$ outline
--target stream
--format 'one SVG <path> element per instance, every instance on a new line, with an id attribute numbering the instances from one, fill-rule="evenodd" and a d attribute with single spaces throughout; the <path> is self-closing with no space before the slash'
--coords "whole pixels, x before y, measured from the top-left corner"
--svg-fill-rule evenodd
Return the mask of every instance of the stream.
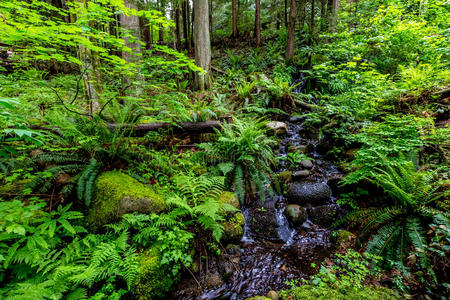
<path id="1" fill-rule="evenodd" d="M 297 168 L 303 171 L 302 178 L 293 177 L 291 184 L 297 186 L 298 192 L 303 199 L 302 205 L 308 216 L 305 222 L 295 224 L 286 218 L 285 209 L 297 195 L 289 196 L 293 192 L 288 192 L 287 196 L 276 194 L 266 197 L 265 201 L 254 201 L 252 205 L 241 208 L 245 218 L 244 234 L 240 245 L 230 245 L 217 261 L 215 266 L 217 271 L 224 280 L 219 287 L 205 288 L 200 296 L 190 296 L 185 293 L 178 293 L 176 297 L 180 299 L 226 299 L 239 300 L 258 295 L 265 295 L 272 290 L 277 291 L 288 288 L 287 281 L 306 279 L 313 274 L 312 263 L 319 265 L 332 252 L 332 245 L 329 239 L 332 230 L 327 229 L 334 221 L 342 215 L 327 183 L 329 178 L 337 177 L 341 175 L 337 168 L 322 157 L 316 150 L 317 140 L 302 138 L 302 124 L 287 123 L 287 132 L 281 142 L 278 155 L 285 157 L 290 149 L 307 149 L 307 155 L 312 158 L 313 164 L 303 168 Z M 277 173 L 285 172 L 288 166 L 286 159 L 279 162 Z"/>

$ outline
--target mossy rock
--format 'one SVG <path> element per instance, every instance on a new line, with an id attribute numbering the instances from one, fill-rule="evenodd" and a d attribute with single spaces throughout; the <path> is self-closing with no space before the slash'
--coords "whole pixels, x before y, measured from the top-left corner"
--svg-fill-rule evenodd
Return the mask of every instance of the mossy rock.
<path id="1" fill-rule="evenodd" d="M 292 178 L 292 172 L 288 171 L 285 171 L 276 175 L 278 182 L 282 184 L 287 184 L 291 182 Z"/>
<path id="2" fill-rule="evenodd" d="M 157 193 L 151 188 L 139 182 L 130 176 L 117 171 L 110 171 L 100 175 L 96 183 L 96 197 L 89 212 L 88 220 L 93 226 L 95 230 L 100 229 L 103 225 L 118 221 L 122 215 L 135 212 L 142 213 L 157 213 L 162 211 L 167 207 L 163 197 Z"/>
<path id="3" fill-rule="evenodd" d="M 255 297 L 247 298 L 245 299 L 247 300 L 272 300 L 272 299 L 265 296 L 253 296 Z"/>
<path id="4" fill-rule="evenodd" d="M 222 222 L 222 224 L 224 228 L 224 233 L 222 239 L 227 242 L 239 242 L 243 236 L 244 230 L 245 219 L 242 213 L 236 213 L 230 218 L 226 221 Z"/>
<path id="5" fill-rule="evenodd" d="M 380 287 L 373 287 L 363 286 L 359 288 L 347 287 L 338 288 L 309 285 L 304 285 L 293 289 L 280 292 L 280 296 L 282 300 L 314 300 L 319 299 L 350 300 L 379 300 L 402 299 L 392 290 Z"/>
<path id="6" fill-rule="evenodd" d="M 227 215 L 231 213 L 234 213 L 235 211 L 240 209 L 240 204 L 239 200 L 235 195 L 233 192 L 223 191 L 219 198 L 219 202 L 222 204 L 225 204 L 229 206 L 234 207 L 234 209 L 230 209 L 226 207 L 223 207 L 222 214 L 223 215 Z"/>
<path id="7" fill-rule="evenodd" d="M 138 260 L 139 269 L 133 290 L 136 298 L 140 300 L 163 299 L 164 297 L 170 290 L 175 281 L 169 273 L 169 270 L 165 267 L 161 267 L 160 263 L 161 259 L 160 253 L 156 246 L 146 250 L 139 255 Z"/>
<path id="8" fill-rule="evenodd" d="M 348 231 L 344 230 L 337 230 L 332 233 L 331 238 L 332 242 L 334 243 L 336 247 L 340 248 L 343 247 L 350 247 L 355 239 L 356 238 L 354 234 Z"/>

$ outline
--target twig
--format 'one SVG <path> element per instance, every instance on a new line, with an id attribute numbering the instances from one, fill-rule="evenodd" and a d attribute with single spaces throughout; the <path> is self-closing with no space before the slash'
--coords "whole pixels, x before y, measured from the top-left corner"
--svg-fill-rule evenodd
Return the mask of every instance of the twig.
<path id="1" fill-rule="evenodd" d="M 82 113 L 71 109 L 65 104 L 63 100 L 59 95 L 57 91 L 52 87 L 48 85 L 49 88 L 54 92 L 61 103 L 66 110 L 73 113 L 83 116 L 92 117 L 92 115 L 88 113 Z"/>
<path id="2" fill-rule="evenodd" d="M 110 102 L 116 98 L 116 94 L 115 96 L 111 97 L 103 106 L 100 110 L 98 114 L 100 118 L 101 118 L 101 116 L 103 111 Z M 124 87 L 119 91 L 119 95 L 129 88 L 129 87 L 133 86 L 130 84 Z"/>
<path id="3" fill-rule="evenodd" d="M 189 270 L 188 271 L 196 282 L 201 289 L 201 285 L 200 283 L 197 279 L 196 277 L 189 268 L 187 268 L 185 264 L 182 262 L 183 265 L 185 269 Z"/>
<path id="4" fill-rule="evenodd" d="M 80 77 L 77 81 L 76 93 L 75 94 L 73 98 L 70 103 L 72 105 L 78 97 L 80 87 L 80 83 L 82 79 L 86 72 L 87 72 L 88 68 L 86 67 L 84 71 L 82 73 Z"/>

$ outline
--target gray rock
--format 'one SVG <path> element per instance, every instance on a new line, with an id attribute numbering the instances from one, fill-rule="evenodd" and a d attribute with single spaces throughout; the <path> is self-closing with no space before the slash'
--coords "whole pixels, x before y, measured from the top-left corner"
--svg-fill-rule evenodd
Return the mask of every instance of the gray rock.
<path id="1" fill-rule="evenodd" d="M 331 195 L 331 190 L 329 186 L 325 183 L 307 182 L 294 182 L 289 186 L 287 195 L 289 202 L 302 205 L 309 204 L 318 205 L 326 203 L 330 199 Z"/>
<path id="2" fill-rule="evenodd" d="M 279 300 L 279 296 L 277 292 L 272 290 L 267 293 L 267 298 L 270 298 L 272 300 Z"/>
<path id="3" fill-rule="evenodd" d="M 274 122 L 265 123 L 267 124 L 265 125 L 268 130 L 269 133 L 273 134 L 282 135 L 286 133 L 287 131 L 287 126 L 285 123 L 276 121 L 272 121 Z"/>
<path id="4" fill-rule="evenodd" d="M 288 219 L 292 221 L 295 225 L 300 225 L 306 221 L 308 217 L 307 212 L 305 208 L 299 205 L 295 204 L 290 204 L 286 207 L 285 214 L 287 215 Z"/>
<path id="5" fill-rule="evenodd" d="M 299 123 L 304 121 L 306 119 L 303 117 L 298 115 L 294 115 L 292 116 L 291 116 L 289 121 L 292 123 Z"/>
<path id="6" fill-rule="evenodd" d="M 307 170 L 299 170 L 301 171 L 296 171 L 292 173 L 292 178 L 293 180 L 297 180 L 305 178 L 311 175 L 311 172 Z"/>
<path id="7" fill-rule="evenodd" d="M 308 215 L 310 220 L 315 224 L 324 227 L 328 227 L 332 225 L 336 220 L 336 211 L 333 207 L 325 205 L 320 205 L 322 206 L 313 207 L 308 209 Z"/>
<path id="8" fill-rule="evenodd" d="M 313 162 L 311 160 L 305 159 L 306 160 L 302 160 L 300 163 L 300 166 L 306 169 L 312 169 L 313 167 Z"/>

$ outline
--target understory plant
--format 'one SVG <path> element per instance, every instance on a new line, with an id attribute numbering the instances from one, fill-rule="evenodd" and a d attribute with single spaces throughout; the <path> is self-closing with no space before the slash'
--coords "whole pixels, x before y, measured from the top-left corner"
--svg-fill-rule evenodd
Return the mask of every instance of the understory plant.
<path id="1" fill-rule="evenodd" d="M 447 212 L 441 211 L 434 206 L 437 200 L 450 194 L 448 190 L 444 192 L 441 189 L 441 183 L 434 172 L 416 171 L 412 162 L 406 162 L 393 166 L 385 164 L 383 168 L 375 168 L 370 174 L 370 181 L 382 188 L 386 195 L 386 200 L 381 207 L 358 210 L 349 214 L 347 218 L 363 221 L 363 225 L 359 237 L 360 242 L 370 234 L 371 238 L 367 245 L 367 252 L 383 257 L 390 266 L 406 270 L 404 263 L 406 258 L 411 255 L 417 257 L 421 269 L 434 277 L 434 272 L 429 258 L 430 254 L 429 239 L 426 233 L 432 223 L 447 229 L 450 224 Z"/>
<path id="2" fill-rule="evenodd" d="M 270 184 L 273 173 L 271 167 L 275 162 L 275 156 L 271 147 L 276 142 L 267 136 L 264 124 L 261 120 L 247 119 L 240 119 L 234 118 L 232 123 L 223 124 L 220 131 L 216 130 L 217 139 L 214 142 L 201 144 L 201 147 L 205 150 L 207 159 L 211 162 L 217 165 L 218 168 L 226 178 L 226 186 L 233 186 L 236 196 L 243 202 L 250 199 L 253 194 L 257 192 L 263 201 L 265 198 L 266 188 L 271 189 Z"/>

